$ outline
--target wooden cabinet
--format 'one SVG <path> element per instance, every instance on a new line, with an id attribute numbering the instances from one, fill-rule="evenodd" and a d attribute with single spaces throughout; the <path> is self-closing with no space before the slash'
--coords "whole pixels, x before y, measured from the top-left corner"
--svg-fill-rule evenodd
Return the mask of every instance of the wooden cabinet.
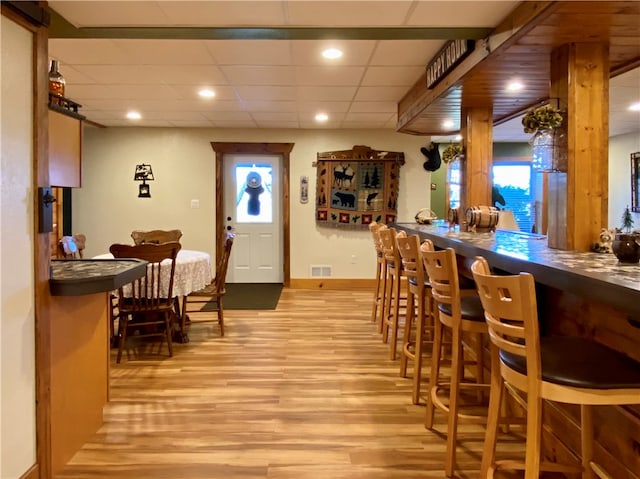
<path id="1" fill-rule="evenodd" d="M 81 187 L 82 138 L 82 120 L 72 116 L 49 109 L 49 177 L 51 186 L 66 187 Z"/>

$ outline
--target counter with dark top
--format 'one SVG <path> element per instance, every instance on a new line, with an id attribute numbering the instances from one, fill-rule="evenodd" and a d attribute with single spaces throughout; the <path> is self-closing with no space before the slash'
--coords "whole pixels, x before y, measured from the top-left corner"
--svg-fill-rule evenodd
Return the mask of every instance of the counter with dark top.
<path id="1" fill-rule="evenodd" d="M 640 265 L 619 263 L 615 255 L 550 249 L 544 236 L 509 231 L 485 232 L 461 232 L 440 222 L 429 225 L 402 223 L 394 225 L 399 230 L 418 235 L 423 240 L 429 238 L 437 248 L 453 247 L 462 263 L 461 270 L 466 274 L 474 256 L 484 256 L 496 273 L 516 274 L 523 271 L 533 274 L 536 282 L 536 296 L 541 332 L 546 335 L 563 335 L 586 337 L 597 341 L 640 361 Z M 612 407 L 601 406 L 594 418 L 594 429 L 599 431 L 594 448 L 594 460 L 605 468 L 612 477 L 638 479 L 637 473 L 640 469 L 640 456 L 637 451 L 640 443 L 640 406 Z M 544 407 L 545 457 L 553 457 L 563 462 L 579 456 L 580 432 L 576 425 L 576 409 L 560 403 L 546 402 Z M 485 364 L 489 364 L 489 350 L 485 349 Z"/>
<path id="2" fill-rule="evenodd" d="M 52 260 L 51 267 L 50 292 L 55 296 L 73 296 L 112 291 L 141 277 L 145 274 L 147 262 L 139 259 L 105 259 L 103 260 Z"/>
<path id="3" fill-rule="evenodd" d="M 399 223 L 394 226 L 399 230 L 404 230 L 409 234 L 418 234 L 422 240 L 428 238 L 439 248 L 453 247 L 457 254 L 470 259 L 478 255 L 484 256 L 492 267 L 513 274 L 528 272 L 534 275 L 536 282 L 557 289 L 588 297 L 632 314 L 635 320 L 640 321 L 640 265 L 620 263 L 614 254 L 568 251 L 549 248 L 545 236 L 510 231 L 482 232 L 462 232 L 457 229 L 449 229 L 447 223 L 437 222 L 431 225 L 421 225 L 414 223 Z"/>

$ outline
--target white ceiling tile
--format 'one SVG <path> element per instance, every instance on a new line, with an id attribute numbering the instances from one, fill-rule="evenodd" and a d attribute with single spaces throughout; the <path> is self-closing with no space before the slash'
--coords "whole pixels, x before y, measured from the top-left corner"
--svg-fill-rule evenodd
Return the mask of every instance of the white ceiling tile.
<path id="1" fill-rule="evenodd" d="M 256 128 L 257 124 L 252 120 L 243 121 L 229 120 L 220 120 L 213 123 L 218 128 Z"/>
<path id="2" fill-rule="evenodd" d="M 285 20 L 283 2 L 279 1 L 208 1 L 165 1 L 157 2 L 160 8 L 174 24 L 188 26 L 207 26 L 211 25 L 226 26 L 266 26 L 283 24 Z"/>
<path id="3" fill-rule="evenodd" d="M 295 26 L 325 25 L 342 26 L 370 26 L 403 25 L 412 2 L 399 0 L 385 1 L 368 2 L 358 1 L 330 1 L 326 0 L 316 2 L 294 1 L 287 2 L 290 23 Z"/>
<path id="4" fill-rule="evenodd" d="M 345 121 L 357 121 L 384 122 L 388 121 L 391 116 L 396 115 L 393 113 L 378 113 L 374 112 L 364 113 L 347 113 L 345 116 Z"/>
<path id="5" fill-rule="evenodd" d="M 377 42 L 373 40 L 299 40 L 291 42 L 292 46 L 292 56 L 294 65 L 334 65 L 338 66 L 361 65 L 367 65 Z M 339 49 L 343 52 L 343 56 L 338 59 L 328 60 L 322 56 L 322 52 L 328 48 L 335 48 Z"/>
<path id="6" fill-rule="evenodd" d="M 188 120 L 184 121 L 178 120 L 170 120 L 171 126 L 177 127 L 200 128 L 209 128 L 214 127 L 214 123 L 210 121 L 204 119 L 202 120 Z"/>
<path id="7" fill-rule="evenodd" d="M 208 119 L 203 116 L 202 112 L 184 111 L 145 111 L 143 117 L 147 120 L 155 120 L 178 121 L 192 121 L 197 122 L 208 121 Z"/>
<path id="8" fill-rule="evenodd" d="M 493 1 L 478 0 L 474 1 L 436 1 L 420 0 L 415 3 L 415 7 L 408 19 L 407 25 L 412 26 L 443 27 L 496 27 L 519 2 Z"/>
<path id="9" fill-rule="evenodd" d="M 393 66 L 397 65 L 406 66 L 418 66 L 425 67 L 434 56 L 442 47 L 446 42 L 442 40 L 385 40 L 379 41 L 370 64 L 377 66 Z"/>
<path id="10" fill-rule="evenodd" d="M 258 123 L 271 121 L 276 122 L 297 122 L 298 118 L 297 116 L 297 112 L 293 111 L 289 112 L 256 112 L 252 113 L 253 119 Z"/>
<path id="11" fill-rule="evenodd" d="M 60 70 L 67 80 L 67 96 L 84 106 L 81 110 L 90 119 L 108 126 L 132 126 L 122 117 L 128 109 L 137 108 L 146 120 L 145 126 L 183 126 L 227 128 L 267 128 L 253 121 L 251 114 L 261 114 L 262 122 L 289 128 L 396 128 L 397 108 L 392 108 L 421 76 L 427 63 L 445 42 L 438 40 L 210 40 L 53 39 L 49 41 L 49 57 L 60 61 Z M 378 26 L 489 27 L 497 25 L 519 2 L 513 1 L 346 0 L 340 1 L 293 0 L 225 1 L 51 1 L 49 5 L 77 26 L 234 27 L 330 26 L 374 27 Z M 640 101 L 640 68 L 611 79 L 610 108 L 610 134 L 640 130 L 640 113 L 628 112 L 631 101 Z M 494 139 L 523 139 L 523 134 L 518 118 L 495 129 Z M 344 57 L 330 62 L 321 57 L 321 50 L 330 46 L 343 49 Z M 197 89 L 207 86 L 216 90 L 216 97 L 209 100 L 198 98 Z M 330 114 L 330 120 L 321 126 L 312 119 L 320 109 Z"/>
<path id="12" fill-rule="evenodd" d="M 351 102 L 321 101 L 312 101 L 306 102 L 301 100 L 298 104 L 298 110 L 301 114 L 311 112 L 314 114 L 321 111 L 328 113 L 347 112 L 351 106 Z"/>
<path id="13" fill-rule="evenodd" d="M 116 44 L 137 64 L 146 65 L 209 65 L 214 64 L 214 61 L 205 45 L 205 41 L 197 40 L 142 40 L 138 39 L 132 40 L 116 40 Z"/>
<path id="14" fill-rule="evenodd" d="M 297 97 L 299 101 L 351 101 L 354 96 L 356 90 L 355 86 L 301 86 L 297 88 Z"/>
<path id="15" fill-rule="evenodd" d="M 393 101 L 398 102 L 407 92 L 407 88 L 404 86 L 363 86 L 358 89 L 354 101 Z"/>
<path id="16" fill-rule="evenodd" d="M 249 113 L 244 111 L 208 111 L 202 113 L 204 117 L 211 120 L 216 122 L 221 121 L 228 121 L 243 122 L 252 121 L 251 117 Z"/>
<path id="17" fill-rule="evenodd" d="M 159 7 L 158 2 L 146 1 L 127 1 L 124 9 L 124 2 L 102 1 L 49 1 L 49 6 L 77 27 L 116 26 L 149 26 L 165 24 L 170 20 Z"/>
<path id="18" fill-rule="evenodd" d="M 257 124 L 259 128 L 272 129 L 295 129 L 299 128 L 299 123 L 296 121 L 274 121 L 272 122 L 266 121 L 264 122 L 258 122 Z"/>
<path id="19" fill-rule="evenodd" d="M 116 40 L 106 39 L 49 39 L 49 56 L 61 62 L 61 68 L 65 65 L 116 65 L 136 62 L 127 62 L 127 52 L 121 50 Z"/>
<path id="20" fill-rule="evenodd" d="M 292 65 L 291 42 L 283 40 L 212 40 L 205 42 L 205 45 L 212 56 L 219 65 Z"/>
<path id="21" fill-rule="evenodd" d="M 420 77 L 424 72 L 424 68 L 418 67 L 392 67 L 372 66 L 367 69 L 362 84 L 368 86 L 402 86 L 411 87 Z"/>
<path id="22" fill-rule="evenodd" d="M 81 84 L 77 85 L 68 85 L 69 96 L 84 101 L 91 99 L 113 99 L 142 100 L 157 99 L 159 100 L 169 98 L 172 92 L 169 87 L 162 85 L 98 85 L 90 84 L 86 85 Z"/>
<path id="23" fill-rule="evenodd" d="M 220 66 L 223 72 L 230 83 L 241 85 L 294 85 L 294 68 L 286 66 Z"/>
<path id="24" fill-rule="evenodd" d="M 248 110 L 254 112 L 296 112 L 296 103 L 292 101 L 283 101 L 275 102 L 277 101 L 259 100 L 254 101 L 248 101 L 242 103 L 245 110 Z"/>
<path id="25" fill-rule="evenodd" d="M 160 120 L 148 120 L 143 117 L 140 120 L 130 121 L 127 122 L 127 126 L 146 127 L 170 127 L 171 125 L 170 121 Z"/>
<path id="26" fill-rule="evenodd" d="M 354 102 L 351 107 L 349 111 L 350 113 L 361 112 L 374 112 L 378 113 L 382 112 L 395 113 L 397 112 L 397 103 L 392 101 L 386 102 Z"/>
<path id="27" fill-rule="evenodd" d="M 100 81 L 98 82 L 94 80 L 94 78 L 84 73 L 85 66 L 78 65 L 73 66 L 64 64 L 60 64 L 59 71 L 65 79 L 66 85 L 75 84 L 82 84 L 103 83 Z"/>
<path id="28" fill-rule="evenodd" d="M 237 100 L 237 96 L 234 89 L 230 86 L 222 86 L 202 83 L 197 85 L 169 85 L 170 89 L 175 93 L 176 98 L 179 98 L 192 101 L 198 101 L 204 104 L 213 104 L 220 101 L 230 100 Z M 204 87 L 211 89 L 215 92 L 215 96 L 212 98 L 203 98 L 198 95 L 198 91 Z"/>
<path id="29" fill-rule="evenodd" d="M 240 86 L 235 89 L 241 100 L 245 101 L 252 100 L 261 100 L 267 98 L 275 101 L 292 100 L 296 100 L 296 91 L 294 86 L 277 86 L 261 85 L 259 86 Z"/>
<path id="30" fill-rule="evenodd" d="M 133 84 L 175 84 L 208 86 L 225 84 L 226 80 L 218 68 L 214 66 L 200 65 L 189 65 L 173 68 L 168 68 L 163 65 L 79 65 L 75 68 L 84 77 L 77 79 L 68 76 L 68 83 Z M 90 81 L 83 81 L 83 79 L 90 79 Z M 64 72 L 68 71 L 65 67 Z"/>
<path id="31" fill-rule="evenodd" d="M 295 82 L 299 85 L 321 85 L 336 86 L 359 85 L 366 67 L 344 67 L 328 66 L 324 67 L 316 66 L 307 66 L 305 67 L 296 67 L 295 72 Z"/>

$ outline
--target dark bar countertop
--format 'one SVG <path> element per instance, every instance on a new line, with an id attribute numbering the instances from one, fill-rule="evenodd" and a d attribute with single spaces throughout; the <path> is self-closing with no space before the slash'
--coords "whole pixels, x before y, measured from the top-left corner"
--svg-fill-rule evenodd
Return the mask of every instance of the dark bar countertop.
<path id="1" fill-rule="evenodd" d="M 53 296 L 73 296 L 112 291 L 141 277 L 145 274 L 147 262 L 139 259 L 126 259 L 82 260 L 52 260 L 51 265 L 50 291 Z"/>
<path id="2" fill-rule="evenodd" d="M 512 274 L 527 272 L 533 274 L 536 282 L 555 288 L 570 292 L 608 304 L 633 315 L 633 320 L 640 321 L 640 264 L 619 263 L 615 255 L 604 253 L 568 251 L 548 248 L 546 236 L 510 231 L 482 232 L 459 232 L 458 227 L 450 230 L 447 222 L 439 222 L 429 225 L 422 225 L 415 223 L 398 223 L 393 226 L 398 230 L 404 230 L 409 234 L 418 234 L 422 240 L 429 238 L 437 248 L 451 247 L 460 255 L 470 260 L 477 255 L 484 256 L 492 268 Z"/>

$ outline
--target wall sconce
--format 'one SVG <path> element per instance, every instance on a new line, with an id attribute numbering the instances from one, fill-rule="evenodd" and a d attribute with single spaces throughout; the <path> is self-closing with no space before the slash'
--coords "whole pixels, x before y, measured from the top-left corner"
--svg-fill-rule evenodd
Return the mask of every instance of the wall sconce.
<path id="1" fill-rule="evenodd" d="M 134 181 L 143 181 L 139 186 L 139 198 L 150 198 L 150 185 L 146 184 L 146 181 L 153 181 L 154 177 L 151 165 L 145 164 L 140 164 L 136 166 L 134 177 Z"/>

